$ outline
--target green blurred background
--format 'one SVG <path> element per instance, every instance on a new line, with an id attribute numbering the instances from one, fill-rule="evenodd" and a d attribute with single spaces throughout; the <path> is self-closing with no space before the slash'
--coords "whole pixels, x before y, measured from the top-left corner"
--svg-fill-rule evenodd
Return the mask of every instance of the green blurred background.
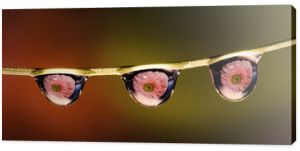
<path id="1" fill-rule="evenodd" d="M 33 78 L 21 76 L 11 76 L 3 75 L 3 112 L 2 116 L 3 130 L 2 140 L 64 140 L 87 141 L 164 142 L 215 143 L 228 143 L 291 144 L 293 132 L 292 115 L 292 104 L 296 101 L 292 88 L 296 80 L 291 77 L 295 75 L 295 59 L 292 63 L 292 48 L 286 48 L 279 51 L 265 54 L 259 64 L 259 79 L 255 90 L 245 101 L 238 103 L 231 103 L 224 100 L 216 93 L 211 80 L 208 68 L 205 67 L 182 71 L 178 79 L 174 93 L 168 102 L 157 108 L 145 108 L 136 103 L 130 98 L 119 76 L 106 76 L 89 78 L 86 84 L 81 97 L 73 105 L 66 107 L 56 106 L 48 101 L 41 93 Z M 295 28 L 292 22 L 292 6 L 229 6 L 227 7 L 177 7 L 155 8 L 105 8 L 83 9 L 42 9 L 20 10 L 3 10 L 3 67 L 37 67 L 44 68 L 59 67 L 80 68 L 107 67 L 127 65 L 136 65 L 152 63 L 163 63 L 202 58 L 228 53 L 238 50 L 253 48 L 288 39 L 295 36 Z"/>

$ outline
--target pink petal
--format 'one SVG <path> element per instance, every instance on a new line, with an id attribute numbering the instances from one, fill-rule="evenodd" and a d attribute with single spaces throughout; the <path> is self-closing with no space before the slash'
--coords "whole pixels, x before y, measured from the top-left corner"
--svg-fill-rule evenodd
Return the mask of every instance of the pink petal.
<path id="1" fill-rule="evenodd" d="M 62 75 L 49 75 L 44 78 L 44 85 L 46 92 L 57 97 L 62 98 L 68 98 L 73 94 L 75 87 L 75 81 L 70 76 Z M 54 91 L 52 87 L 55 86 L 53 85 L 60 87 L 60 90 L 58 91 Z"/>
<path id="2" fill-rule="evenodd" d="M 135 95 L 143 96 L 144 98 L 151 99 L 158 99 L 162 96 L 163 96 L 166 91 L 168 86 L 168 82 L 169 78 L 168 77 L 165 73 L 157 71 L 145 71 L 147 72 L 143 72 L 136 75 L 133 80 L 133 87 L 135 91 Z M 153 90 L 149 92 L 148 92 L 144 90 L 144 85 L 146 84 L 150 84 L 153 86 Z"/>
<path id="3" fill-rule="evenodd" d="M 253 70 L 252 66 L 250 62 L 245 60 L 236 60 L 238 61 L 234 61 L 227 64 L 222 68 L 221 75 L 221 79 L 222 87 L 230 90 L 234 92 L 244 92 L 251 83 L 252 79 L 252 70 Z M 232 83 L 233 76 L 239 75 L 241 79 L 240 78 L 240 82 L 236 84 Z"/>

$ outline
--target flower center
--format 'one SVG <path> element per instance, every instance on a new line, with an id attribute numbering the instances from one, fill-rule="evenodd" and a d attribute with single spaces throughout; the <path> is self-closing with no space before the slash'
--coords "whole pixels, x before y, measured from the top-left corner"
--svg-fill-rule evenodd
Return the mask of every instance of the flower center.
<path id="1" fill-rule="evenodd" d="M 234 84 L 239 84 L 241 81 L 241 76 L 239 75 L 234 75 L 233 77 L 232 75 L 231 82 Z"/>
<path id="2" fill-rule="evenodd" d="M 154 88 L 153 84 L 149 83 L 145 83 L 147 84 L 144 84 L 143 88 L 145 92 L 151 92 L 155 89 Z"/>
<path id="3" fill-rule="evenodd" d="M 61 90 L 61 86 L 59 85 L 53 84 L 55 85 L 51 85 L 53 86 L 51 87 L 54 92 L 60 92 Z"/>

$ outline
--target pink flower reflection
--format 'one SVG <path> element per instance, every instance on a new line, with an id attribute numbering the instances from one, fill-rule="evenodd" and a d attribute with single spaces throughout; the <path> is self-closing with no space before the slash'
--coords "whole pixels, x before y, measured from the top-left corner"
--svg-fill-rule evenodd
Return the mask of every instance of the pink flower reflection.
<path id="1" fill-rule="evenodd" d="M 241 92 L 245 91 L 250 84 L 252 80 L 252 70 L 253 70 L 252 66 L 250 62 L 245 60 L 238 60 L 229 63 L 223 66 L 221 73 L 221 80 L 222 86 L 224 89 L 228 89 L 234 92 Z"/>
<path id="2" fill-rule="evenodd" d="M 148 99 L 158 99 L 162 96 L 163 96 L 167 89 L 168 85 L 168 77 L 165 73 L 157 71 L 145 71 L 147 72 L 143 72 L 136 75 L 133 80 L 133 87 L 135 91 L 135 94 L 138 96 L 142 95 L 144 97 Z"/>
<path id="3" fill-rule="evenodd" d="M 70 76 L 62 75 L 49 75 L 44 78 L 44 86 L 48 94 L 53 95 L 59 98 L 68 98 L 73 94 L 75 87 L 75 82 Z"/>

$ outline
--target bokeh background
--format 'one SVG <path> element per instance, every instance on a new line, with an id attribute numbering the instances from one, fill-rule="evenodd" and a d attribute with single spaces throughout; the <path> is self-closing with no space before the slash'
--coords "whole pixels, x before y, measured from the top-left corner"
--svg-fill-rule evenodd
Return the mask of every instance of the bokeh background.
<path id="1" fill-rule="evenodd" d="M 66 107 L 57 106 L 51 103 L 43 96 L 33 78 L 22 76 L 13 76 L 3 75 L 2 121 L 3 125 L 3 140 L 54 140 L 87 141 L 158 142 L 219 143 L 291 144 L 294 135 L 295 87 L 295 51 L 291 47 L 264 55 L 260 62 L 259 69 L 259 79 L 255 90 L 245 101 L 238 103 L 231 103 L 224 100 L 216 93 L 210 77 L 209 70 L 205 67 L 182 71 L 178 79 L 174 94 L 168 102 L 157 108 L 145 108 L 136 103 L 130 98 L 119 76 L 110 76 L 92 77 L 88 79 L 81 97 L 73 105 Z M 35 67 L 46 68 L 57 67 L 80 68 L 105 67 L 154 63 L 163 63 L 202 58 L 265 45 L 295 37 L 295 17 L 291 6 L 282 6 L 189 7 L 143 8 L 104 8 L 82 9 L 41 9 L 19 10 L 3 10 L 3 67 Z"/>

